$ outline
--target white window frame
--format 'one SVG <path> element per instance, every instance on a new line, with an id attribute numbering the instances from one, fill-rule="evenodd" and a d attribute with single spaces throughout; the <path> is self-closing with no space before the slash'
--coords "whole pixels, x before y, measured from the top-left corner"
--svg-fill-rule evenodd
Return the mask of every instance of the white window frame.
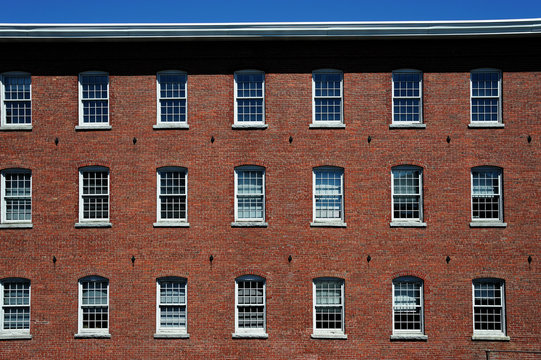
<path id="1" fill-rule="evenodd" d="M 401 69 L 392 71 L 392 105 L 391 103 L 392 111 L 392 126 L 403 126 L 405 127 L 419 125 L 423 125 L 423 72 L 419 70 L 411 69 Z M 395 96 L 395 74 L 419 74 L 419 96 Z M 395 99 L 419 99 L 419 121 L 396 121 L 395 105 Z"/>
<path id="2" fill-rule="evenodd" d="M 266 294 L 266 279 L 262 277 L 255 275 L 244 275 L 235 279 L 235 333 L 233 334 L 233 338 L 266 338 L 269 336 L 266 332 L 266 313 L 267 309 Z M 238 323 L 239 316 L 238 289 L 238 284 L 240 281 L 244 281 L 263 282 L 263 304 L 258 306 L 263 306 L 263 320 L 264 328 L 239 328 Z"/>
<path id="3" fill-rule="evenodd" d="M 266 170 L 263 166 L 247 165 L 245 166 L 239 166 L 235 168 L 234 175 L 234 195 L 235 197 L 234 202 L 235 224 L 239 224 L 243 223 L 250 224 L 258 223 L 265 224 L 266 212 L 266 192 L 265 185 Z M 262 212 L 263 216 L 260 218 L 238 218 L 238 201 L 239 197 L 238 190 L 238 176 L 239 172 L 243 172 L 245 171 L 258 171 L 262 172 L 262 194 L 249 194 L 252 196 L 262 196 Z M 246 196 L 246 194 L 243 195 Z"/>
<path id="4" fill-rule="evenodd" d="M 265 91 L 265 81 L 266 76 L 265 72 L 258 70 L 242 70 L 234 72 L 234 121 L 233 128 L 244 128 L 242 127 L 251 128 L 249 127 L 265 128 L 267 127 L 265 119 L 266 118 Z M 263 79 L 262 84 L 262 97 L 248 97 L 238 98 L 238 81 L 237 79 L 238 75 L 247 75 L 252 74 L 262 75 Z M 262 99 L 262 121 L 238 121 L 238 103 L 240 99 Z"/>
<path id="5" fill-rule="evenodd" d="M 427 225 L 424 223 L 423 196 L 423 180 L 424 170 L 422 167 L 410 165 L 399 165 L 391 168 L 391 226 L 395 227 L 406 226 L 419 226 L 423 227 Z M 406 170 L 419 171 L 419 218 L 395 218 L 394 215 L 395 192 L 394 181 L 394 170 Z"/>
<path id="6" fill-rule="evenodd" d="M 392 328 L 393 338 L 397 339 L 404 338 L 413 338 L 424 339 L 428 338 L 424 335 L 425 330 L 424 307 L 424 281 L 418 277 L 412 276 L 401 276 L 393 279 L 392 284 Z M 400 329 L 396 329 L 395 320 L 395 287 L 397 283 L 409 283 L 418 285 L 419 287 L 420 305 L 415 307 L 420 309 L 420 330 Z"/>
<path id="7" fill-rule="evenodd" d="M 189 128 L 188 121 L 188 77 L 187 72 L 176 70 L 165 70 L 157 73 L 156 78 L 156 87 L 157 95 L 156 93 L 157 105 L 157 121 L 154 127 L 155 129 L 164 128 Z M 185 96 L 181 97 L 161 98 L 161 75 L 175 75 L 184 76 L 184 92 Z M 165 122 L 161 121 L 161 100 L 184 100 L 186 105 L 185 106 L 185 113 L 184 115 L 185 121 Z"/>
<path id="8" fill-rule="evenodd" d="M 495 166 L 479 166 L 471 168 L 470 175 L 471 182 L 470 185 L 470 200 L 471 214 L 470 212 L 471 220 L 470 226 L 480 226 L 485 225 L 490 226 L 490 224 L 499 224 L 505 226 L 504 220 L 503 207 L 503 169 Z M 473 218 L 473 209 L 474 205 L 473 202 L 474 196 L 473 192 L 474 188 L 473 180 L 474 176 L 474 172 L 498 172 L 498 188 L 499 192 L 497 195 L 499 196 L 498 205 L 498 218 Z"/>
<path id="9" fill-rule="evenodd" d="M 165 167 L 161 167 L 156 170 L 157 178 L 157 196 L 156 223 L 153 223 L 155 227 L 165 226 L 182 227 L 189 227 L 188 218 L 188 169 L 183 167 L 171 166 L 167 166 Z M 162 194 L 160 192 L 161 186 L 160 182 L 162 172 L 170 172 L 170 171 L 183 173 L 185 181 L 185 191 L 184 195 L 178 195 L 185 197 L 185 217 L 177 219 L 161 219 L 161 198 Z"/>
<path id="10" fill-rule="evenodd" d="M 109 338 L 110 336 L 109 330 L 111 321 L 110 310 L 110 283 L 108 279 L 100 276 L 92 275 L 94 276 L 87 276 L 79 279 L 78 284 L 78 334 L 76 334 L 76 337 L 100 337 Z M 106 328 L 87 329 L 83 328 L 83 282 L 105 282 L 107 285 L 107 304 L 105 305 L 101 304 L 94 307 L 107 307 L 107 323 L 108 327 Z"/>
<path id="11" fill-rule="evenodd" d="M 345 127 L 344 122 L 344 76 L 343 71 L 335 69 L 320 69 L 312 71 L 312 123 L 310 126 L 311 128 L 324 127 L 334 128 L 333 127 L 341 128 Z M 340 99 L 340 120 L 328 120 L 322 121 L 320 120 L 316 121 L 316 85 L 315 76 L 319 74 L 340 74 L 340 96 L 321 96 L 317 97 L 317 98 L 330 99 Z"/>
<path id="12" fill-rule="evenodd" d="M 76 129 L 110 129 L 111 114 L 110 103 L 110 80 L 108 72 L 98 71 L 87 71 L 79 73 L 78 77 L 78 81 L 79 115 L 79 123 Z M 107 98 L 83 99 L 83 93 L 82 78 L 85 76 L 92 76 L 94 75 L 103 76 L 107 76 Z M 107 117 L 108 122 L 92 123 L 84 123 L 84 101 L 91 101 L 96 100 L 107 101 L 107 110 L 108 108 Z"/>
<path id="13" fill-rule="evenodd" d="M 0 100 L 1 104 L 0 117 L 0 128 L 4 130 L 28 130 L 32 129 L 32 78 L 30 73 L 26 72 L 13 71 L 4 73 L 0 75 L 1 82 L 0 87 Z M 30 112 L 31 110 L 30 118 L 31 120 L 29 124 L 8 124 L 6 121 L 6 103 L 10 101 L 21 101 L 19 100 L 7 100 L 5 97 L 5 77 L 26 77 L 30 78 L 30 100 L 23 100 L 30 102 Z"/>
<path id="14" fill-rule="evenodd" d="M 102 166 L 87 166 L 79 169 L 79 223 L 75 225 L 83 227 L 86 225 L 106 226 L 110 226 L 110 209 L 111 205 L 110 186 L 110 172 L 109 168 Z M 108 218 L 92 219 L 84 219 L 84 208 L 83 185 L 83 179 L 84 173 L 88 172 L 107 172 L 107 187 L 108 191 L 107 195 L 108 201 Z M 94 196 L 103 196 L 102 194 Z"/>
<path id="15" fill-rule="evenodd" d="M 4 225 L 7 227 L 21 225 L 21 226 L 28 225 L 32 225 L 32 174 L 31 170 L 27 169 L 17 168 L 12 169 L 5 169 L 0 172 L 1 176 L 0 189 L 0 211 L 1 215 L 0 220 L 0 224 Z M 6 209 L 7 208 L 6 201 L 6 191 L 5 176 L 8 174 L 15 174 L 13 173 L 26 174 L 30 174 L 30 194 L 29 196 L 31 204 L 31 220 L 6 220 Z"/>
<path id="16" fill-rule="evenodd" d="M 187 331 L 188 325 L 188 296 L 187 279 L 182 277 L 170 276 L 166 277 L 163 277 L 156 279 L 156 331 L 155 338 L 189 338 L 189 335 Z M 180 284 L 184 287 L 185 295 L 185 299 L 184 303 L 172 304 L 165 304 L 163 305 L 181 306 L 185 306 L 186 320 L 186 327 L 161 327 L 161 305 L 162 305 L 160 301 L 161 297 L 161 286 L 162 282 L 175 282 Z"/>
<path id="17" fill-rule="evenodd" d="M 30 335 L 31 327 L 31 304 L 32 300 L 31 281 L 25 278 L 5 278 L 0 280 L 0 296 L 1 300 L 0 309 L 0 339 L 30 339 L 33 337 Z M 4 305 L 4 287 L 6 283 L 28 283 L 29 299 L 29 305 Z M 23 307 L 28 308 L 29 312 L 29 329 L 4 329 L 5 313 L 5 307 L 17 307 L 21 308 Z"/>
<path id="18" fill-rule="evenodd" d="M 509 337 L 506 336 L 506 311 L 505 288 L 505 281 L 501 279 L 495 278 L 477 278 L 472 281 L 472 323 L 473 333 L 472 340 L 509 340 Z M 475 285 L 480 283 L 488 283 L 499 284 L 501 296 L 501 330 L 476 330 L 475 327 Z M 493 308 L 497 306 L 486 306 L 479 305 L 479 307 L 491 307 Z"/>
<path id="19" fill-rule="evenodd" d="M 347 339 L 347 335 L 345 333 L 345 283 L 344 279 L 333 277 L 319 277 L 312 280 L 313 300 L 312 312 L 313 316 L 313 334 L 310 336 L 313 338 L 336 338 Z M 329 281 L 335 282 L 340 284 L 341 296 L 340 294 L 341 304 L 337 305 L 317 305 L 317 282 L 327 282 Z M 316 323 L 316 311 L 317 307 L 335 307 L 341 309 L 341 329 L 318 329 Z"/>
<path id="20" fill-rule="evenodd" d="M 478 69 L 475 69 L 470 72 L 470 126 L 475 127 L 484 127 L 503 126 L 502 117 L 502 74 L 501 70 L 496 69 L 492 68 L 482 68 Z M 472 78 L 474 73 L 498 73 L 498 96 L 478 96 L 474 98 L 473 93 L 473 83 Z M 473 121 L 473 98 L 498 99 L 498 108 L 497 121 Z"/>
<path id="21" fill-rule="evenodd" d="M 342 167 L 328 166 L 320 166 L 312 169 L 312 189 L 313 211 L 313 218 L 311 226 L 331 226 L 346 227 L 345 219 L 344 192 L 344 170 Z M 341 185 L 340 193 L 341 199 L 341 218 L 317 218 L 316 215 L 317 214 L 316 209 L 316 174 L 319 172 L 333 172 L 340 173 Z"/>

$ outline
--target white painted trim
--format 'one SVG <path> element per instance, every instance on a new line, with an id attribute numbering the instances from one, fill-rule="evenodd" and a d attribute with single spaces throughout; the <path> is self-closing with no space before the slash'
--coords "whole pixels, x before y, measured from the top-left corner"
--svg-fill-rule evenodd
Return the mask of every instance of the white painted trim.
<path id="1" fill-rule="evenodd" d="M 183 71 L 175 70 L 165 70 L 157 73 L 156 78 L 156 87 L 157 117 L 156 124 L 152 127 L 156 129 L 185 128 L 189 128 L 188 123 L 188 77 L 187 72 Z M 161 75 L 180 75 L 185 77 L 184 85 L 184 89 L 185 97 L 173 98 L 166 98 L 164 99 L 185 100 L 186 106 L 185 121 L 171 122 L 161 122 L 161 109 L 160 102 L 161 98 L 160 93 L 160 79 Z"/>
<path id="2" fill-rule="evenodd" d="M 234 73 L 234 119 L 233 128 L 247 128 L 252 126 L 256 126 L 258 128 L 267 128 L 261 125 L 267 125 L 265 121 L 266 117 L 265 85 L 266 75 L 263 71 L 257 70 L 241 70 Z M 257 74 L 263 76 L 262 87 L 262 104 L 263 110 L 262 117 L 262 121 L 238 122 L 238 100 L 237 93 L 238 88 L 237 77 L 239 75 L 245 75 L 248 74 Z M 248 97 L 244 99 L 261 99 L 258 97 Z"/>
<path id="3" fill-rule="evenodd" d="M 78 280 L 78 333 L 74 335 L 77 338 L 86 338 L 90 337 L 103 338 L 109 338 L 110 336 L 109 332 L 111 316 L 110 318 L 110 303 L 109 299 L 110 295 L 110 288 L 108 279 L 100 276 L 92 276 L 84 277 Z M 107 304 L 105 305 L 107 308 L 107 323 L 108 327 L 99 329 L 83 329 L 83 321 L 82 286 L 82 282 L 92 281 L 105 282 L 107 285 Z"/>
<path id="4" fill-rule="evenodd" d="M 266 224 L 269 225 L 265 222 L 266 216 L 266 183 L 265 179 L 266 175 L 266 170 L 263 166 L 249 165 L 244 165 L 235 167 L 234 172 L 234 212 L 235 220 L 232 224 L 233 227 L 240 227 L 240 223 L 244 223 L 251 224 L 248 226 L 253 226 L 253 223 L 261 223 L 262 225 Z M 263 218 L 248 218 L 238 219 L 238 171 L 262 171 L 262 196 Z"/>
<path id="5" fill-rule="evenodd" d="M 311 334 L 311 338 L 318 339 L 347 339 L 347 335 L 345 333 L 345 280 L 340 278 L 332 277 L 320 277 L 312 279 L 312 313 L 313 327 L 312 325 L 313 333 Z M 340 303 L 342 321 L 341 322 L 341 329 L 316 329 L 316 303 L 317 293 L 316 289 L 317 287 L 316 283 L 320 281 L 331 281 L 336 282 L 340 284 L 341 294 L 341 305 Z M 324 304 L 319 306 L 325 306 Z"/>
<path id="6" fill-rule="evenodd" d="M 404 227 L 408 225 L 405 223 L 412 223 L 411 227 L 417 227 L 415 224 L 419 225 L 418 227 L 423 227 L 427 224 L 423 222 L 424 216 L 424 203 L 423 199 L 424 197 L 423 180 L 424 170 L 422 167 L 411 165 L 399 165 L 391 167 L 391 218 L 390 227 Z M 397 218 L 395 220 L 394 213 L 394 175 L 393 170 L 419 170 L 419 218 L 413 218 L 409 219 Z"/>
<path id="7" fill-rule="evenodd" d="M 0 172 L 0 213 L 1 215 L 0 220 L 0 224 L 5 228 L 9 227 L 16 228 L 25 228 L 32 227 L 33 196 L 32 195 L 32 172 L 30 169 L 16 168 L 11 168 L 9 169 L 5 169 Z M 5 181 L 5 174 L 12 174 L 15 173 L 30 174 L 30 190 L 31 212 L 31 220 L 6 220 L 6 205 L 5 192 L 6 188 Z"/>
<path id="8" fill-rule="evenodd" d="M 76 227 L 88 227 L 84 224 L 92 224 L 97 227 L 110 227 L 110 204 L 111 200 L 110 187 L 110 172 L 109 168 L 102 166 L 86 166 L 78 169 L 79 177 L 79 221 L 76 225 Z M 84 208 L 83 195 L 83 173 L 87 172 L 107 172 L 108 200 L 108 218 L 92 219 L 84 219 L 83 213 Z"/>
<path id="9" fill-rule="evenodd" d="M 345 128 L 344 117 L 344 78 L 343 71 L 335 69 L 317 69 L 312 72 L 312 122 L 308 128 Z M 318 74 L 339 74 L 341 78 L 340 81 L 340 97 L 332 96 L 326 96 L 320 98 L 327 98 L 340 99 L 340 120 L 338 121 L 335 120 L 331 121 L 316 121 L 316 107 L 315 103 L 316 97 L 316 89 L 314 77 Z"/>
<path id="10" fill-rule="evenodd" d="M 164 227 L 168 226 L 175 227 L 185 227 L 189 226 L 188 219 L 188 169 L 184 167 L 176 166 L 164 166 L 156 169 L 156 174 L 157 182 L 156 191 L 157 195 L 156 200 L 156 223 L 154 223 L 154 227 Z M 179 172 L 184 174 L 185 184 L 186 211 L 186 215 L 185 218 L 177 219 L 161 219 L 161 210 L 160 187 L 161 174 L 162 170 L 163 172 L 172 171 Z"/>
<path id="11" fill-rule="evenodd" d="M 32 81 L 31 74 L 27 72 L 13 71 L 9 72 L 5 72 L 0 75 L 0 130 L 31 130 L 33 121 L 32 116 Z M 25 101 L 29 101 L 31 109 L 31 120 L 30 124 L 6 124 L 6 110 L 5 87 L 5 76 L 27 77 L 26 76 L 30 78 L 30 100 L 22 100 Z"/>
<path id="12" fill-rule="evenodd" d="M 154 336 L 156 338 L 186 338 L 190 336 L 187 331 L 188 325 L 188 297 L 187 278 L 182 277 L 170 276 L 172 277 L 161 277 L 156 279 L 156 332 Z M 166 281 L 178 282 L 184 286 L 185 294 L 185 298 L 184 305 L 186 309 L 186 328 L 179 327 L 171 328 L 161 328 L 160 323 L 160 317 L 161 313 L 160 304 L 160 298 L 161 282 Z M 173 304 L 178 306 L 180 304 Z"/>
<path id="13" fill-rule="evenodd" d="M 4 278 L 0 280 L 0 339 L 31 339 L 32 337 L 30 333 L 32 322 L 32 314 L 31 310 L 32 298 L 32 291 L 31 280 L 24 278 L 15 278 Z M 22 283 L 28 283 L 29 293 L 29 303 L 28 307 L 29 311 L 29 329 L 4 329 L 4 307 L 7 307 L 4 304 L 4 284 L 5 282 L 13 283 L 17 282 Z M 25 305 L 20 307 L 26 307 Z"/>
<path id="14" fill-rule="evenodd" d="M 508 225 L 504 222 L 503 211 L 503 168 L 498 167 L 494 166 L 478 166 L 470 168 L 470 216 L 471 218 L 470 227 L 505 227 Z M 490 219 L 485 218 L 481 219 L 473 219 L 473 173 L 475 171 L 483 172 L 488 171 L 497 171 L 498 173 L 499 202 L 498 204 L 499 210 L 498 215 L 498 219 L 494 218 Z"/>
<path id="15" fill-rule="evenodd" d="M 413 69 L 398 69 L 392 71 L 391 77 L 392 87 L 392 100 L 391 105 L 392 119 L 392 123 L 389 128 L 426 128 L 426 124 L 424 124 L 423 113 L 423 72 L 419 70 Z M 396 121 L 395 118 L 394 104 L 395 96 L 395 86 L 394 75 L 397 74 L 420 74 L 419 87 L 419 121 Z M 397 97 L 400 98 L 406 98 L 415 99 L 418 97 Z"/>
<path id="16" fill-rule="evenodd" d="M 424 281 L 418 277 L 412 276 L 400 276 L 392 280 L 392 333 L 391 340 L 425 340 L 428 338 L 425 334 L 425 325 L 424 312 L 425 308 L 424 299 Z M 401 283 L 405 282 L 419 284 L 420 288 L 420 315 L 421 329 L 417 331 L 415 330 L 399 330 L 395 329 L 395 283 L 397 282 Z"/>
<path id="17" fill-rule="evenodd" d="M 87 71 L 79 73 L 78 78 L 78 107 L 79 119 L 78 126 L 74 129 L 79 130 L 95 130 L 99 129 L 106 130 L 110 129 L 111 118 L 110 100 L 109 102 L 110 96 L 109 92 L 110 84 L 109 75 L 107 72 L 99 71 Z M 82 77 L 89 75 L 105 75 L 107 78 L 107 99 L 99 99 L 102 100 L 106 100 L 108 106 L 107 123 L 85 123 L 84 120 L 83 97 L 82 90 Z"/>
<path id="18" fill-rule="evenodd" d="M 490 68 L 478 68 L 470 71 L 470 122 L 469 127 L 473 128 L 476 127 L 503 127 L 502 104 L 502 71 L 498 69 Z M 498 108 L 497 121 L 473 121 L 473 90 L 472 77 L 474 73 L 498 73 Z M 492 96 L 484 96 L 476 98 L 487 98 L 492 99 L 497 98 Z"/>
<path id="19" fill-rule="evenodd" d="M 476 278 L 471 282 L 472 288 L 472 325 L 473 331 L 472 340 L 482 340 L 505 341 L 509 341 L 510 339 L 506 333 L 506 311 L 505 288 L 505 282 L 503 279 L 495 278 Z M 501 324 L 502 330 L 475 330 L 475 283 L 482 283 L 484 282 L 492 282 L 500 285 L 502 314 L 501 315 L 502 322 Z"/>
<path id="20" fill-rule="evenodd" d="M 344 180 L 344 175 L 345 169 L 341 167 L 333 166 L 320 166 L 312 168 L 312 184 L 313 216 L 311 226 L 315 227 L 319 226 L 330 227 L 328 226 L 337 227 L 346 227 L 345 219 Z M 316 218 L 316 173 L 319 171 L 329 171 L 340 172 L 341 176 L 341 218 Z"/>
<path id="21" fill-rule="evenodd" d="M 235 333 L 232 334 L 233 338 L 266 338 L 269 336 L 266 332 L 266 313 L 267 309 L 266 294 L 266 279 L 256 275 L 244 275 L 235 279 Z M 248 281 L 263 282 L 263 288 L 263 320 L 264 328 L 255 328 L 243 329 L 238 327 L 238 281 Z"/>

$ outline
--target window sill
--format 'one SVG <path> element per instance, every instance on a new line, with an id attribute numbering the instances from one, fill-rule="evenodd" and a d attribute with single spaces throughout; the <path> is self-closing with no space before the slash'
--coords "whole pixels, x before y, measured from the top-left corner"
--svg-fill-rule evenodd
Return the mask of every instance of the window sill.
<path id="1" fill-rule="evenodd" d="M 22 125 L 6 125 L 0 126 L 0 131 L 31 131 L 32 129 L 32 125 L 30 124 L 26 124 Z"/>
<path id="2" fill-rule="evenodd" d="M 78 131 L 89 131 L 98 130 L 96 131 L 103 130 L 111 130 L 112 128 L 112 126 L 108 125 L 98 125 L 94 126 L 84 125 L 77 125 L 79 126 L 75 126 L 75 130 Z"/>
<path id="3" fill-rule="evenodd" d="M 157 130 L 178 129 L 187 130 L 189 129 L 189 125 L 186 123 L 159 123 L 161 124 L 157 124 L 153 125 L 153 129 Z"/>
<path id="4" fill-rule="evenodd" d="M 414 222 L 396 221 L 392 221 L 390 222 L 390 226 L 391 228 L 402 227 L 411 227 L 422 228 L 426 228 L 427 226 L 426 222 Z"/>
<path id="5" fill-rule="evenodd" d="M 469 125 L 468 123 L 468 128 L 504 128 L 505 126 L 505 124 L 501 123 L 470 123 Z"/>
<path id="6" fill-rule="evenodd" d="M 498 221 L 473 221 L 471 222 L 470 223 L 470 228 L 505 228 L 507 227 L 507 223 Z"/>
<path id="7" fill-rule="evenodd" d="M 500 335 L 476 335 L 474 334 L 471 339 L 473 340 L 471 341 L 510 341 L 510 337 L 502 334 Z"/>
<path id="8" fill-rule="evenodd" d="M 260 123 L 255 123 L 253 124 L 234 124 L 232 125 L 232 129 L 243 130 L 257 129 L 258 130 L 266 129 L 268 128 L 268 124 Z"/>
<path id="9" fill-rule="evenodd" d="M 391 129 L 424 129 L 426 128 L 426 124 L 420 123 L 403 123 L 405 124 L 399 123 L 393 123 L 389 125 L 390 130 Z"/>
<path id="10" fill-rule="evenodd" d="M 74 335 L 74 338 L 79 339 L 91 339 L 95 338 L 100 339 L 110 339 L 111 337 L 112 336 L 108 333 L 78 333 Z"/>
<path id="11" fill-rule="evenodd" d="M 310 223 L 310 227 L 333 227 L 346 228 L 348 224 L 342 221 L 336 221 L 334 222 L 330 221 L 324 222 L 326 221 L 315 221 Z"/>
<path id="12" fill-rule="evenodd" d="M 312 123 L 309 125 L 309 129 L 345 129 L 346 125 L 343 123 L 331 123 L 327 122 L 325 123 L 321 122 L 323 123 Z"/>
<path id="13" fill-rule="evenodd" d="M 232 336 L 233 339 L 266 339 L 268 338 L 268 334 L 266 333 L 233 333 Z"/>
<path id="14" fill-rule="evenodd" d="M 74 224 L 75 228 L 111 228 L 112 226 L 113 225 L 109 222 L 79 222 Z"/>
<path id="15" fill-rule="evenodd" d="M 342 333 L 314 333 L 310 335 L 312 339 L 318 339 L 343 340 L 347 340 L 347 335 Z"/>
<path id="16" fill-rule="evenodd" d="M 32 339 L 32 335 L 30 334 L 24 334 L 10 333 L 6 333 L 4 334 L 0 334 L 0 340 L 30 340 Z"/>
<path id="17" fill-rule="evenodd" d="M 3 223 L 1 224 L 0 225 L 0 229 L 29 229 L 33 228 L 33 224 L 31 223 Z"/>
<path id="18" fill-rule="evenodd" d="M 186 228 L 190 227 L 190 224 L 187 222 L 155 222 L 154 224 L 153 222 L 153 227 L 158 228 L 164 227 L 165 228 L 182 227 Z"/>
<path id="19" fill-rule="evenodd" d="M 253 222 L 245 221 L 247 222 L 242 222 L 236 221 L 238 222 L 233 222 L 231 223 L 231 227 L 264 227 L 264 228 L 268 227 L 268 223 L 266 222 Z"/>
<path id="20" fill-rule="evenodd" d="M 189 339 L 190 335 L 187 333 L 155 333 L 154 336 L 155 339 Z"/>
<path id="21" fill-rule="evenodd" d="M 428 336 L 424 334 L 394 334 L 390 336 L 390 340 L 393 341 L 426 341 L 428 340 Z"/>

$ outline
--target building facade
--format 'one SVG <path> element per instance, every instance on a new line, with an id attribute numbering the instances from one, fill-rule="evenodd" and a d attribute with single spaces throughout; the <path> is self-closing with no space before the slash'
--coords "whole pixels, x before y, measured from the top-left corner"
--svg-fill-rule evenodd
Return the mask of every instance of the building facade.
<path id="1" fill-rule="evenodd" d="M 541 20 L 459 22 L 157 25 L 0 25 L 1 61 L 0 156 L 1 183 L 0 258 L 0 359 L 487 359 L 486 350 L 492 350 L 491 359 L 534 359 L 541 348 L 539 245 L 541 191 L 534 180 L 541 176 L 541 61 Z"/>

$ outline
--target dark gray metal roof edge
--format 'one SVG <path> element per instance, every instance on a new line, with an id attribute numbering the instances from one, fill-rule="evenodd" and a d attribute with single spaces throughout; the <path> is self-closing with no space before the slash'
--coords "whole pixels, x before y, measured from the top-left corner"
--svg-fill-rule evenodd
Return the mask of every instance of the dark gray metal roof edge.
<path id="1" fill-rule="evenodd" d="M 0 24 L 0 40 L 50 40 L 133 39 L 176 39 L 180 40 L 213 39 L 223 40 L 244 39 L 278 39 L 367 38 L 438 37 L 518 36 L 541 35 L 541 18 L 535 19 L 454 21 L 412 21 L 390 22 L 322 22 L 300 23 L 238 23 L 178 24 Z"/>

